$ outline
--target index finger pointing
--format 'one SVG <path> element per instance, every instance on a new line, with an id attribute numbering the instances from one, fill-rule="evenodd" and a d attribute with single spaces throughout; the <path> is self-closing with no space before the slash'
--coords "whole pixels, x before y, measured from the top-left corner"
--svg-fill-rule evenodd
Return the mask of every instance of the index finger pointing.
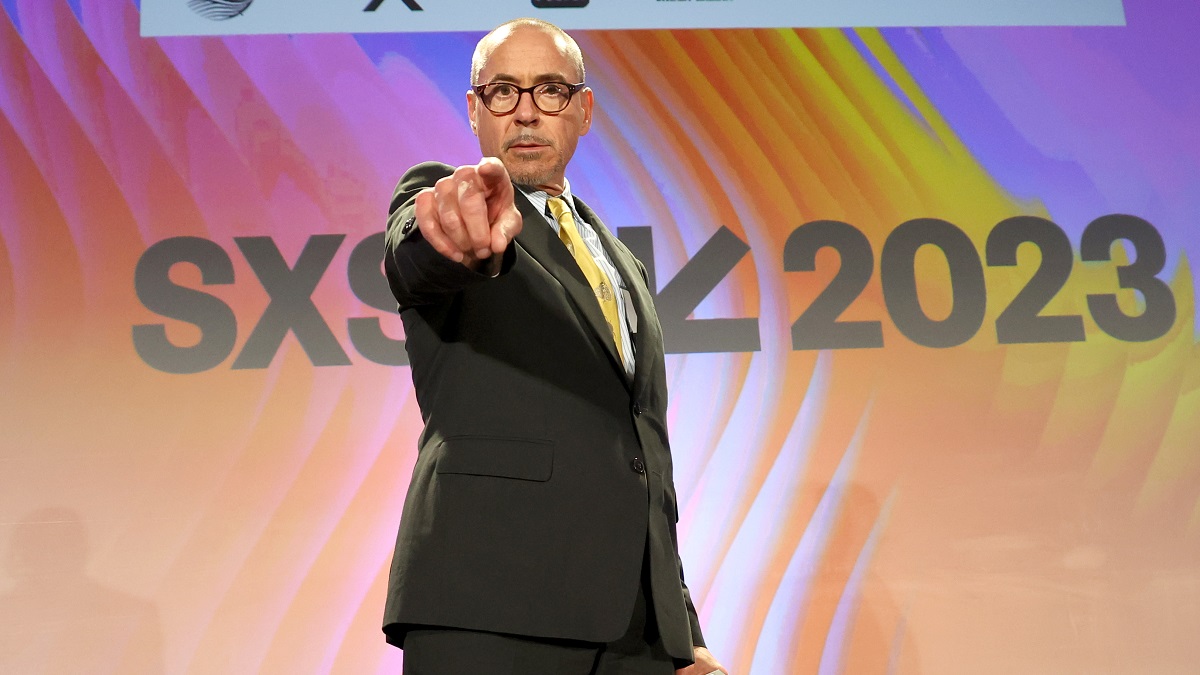
<path id="1" fill-rule="evenodd" d="M 494 157 L 484 157 L 477 166 L 477 175 L 481 178 L 485 190 L 490 193 L 498 187 L 511 185 L 507 169 L 499 159 Z"/>
<path id="2" fill-rule="evenodd" d="M 452 177 L 457 181 L 455 199 L 470 246 L 474 247 L 477 256 L 483 258 L 489 254 L 490 234 L 490 221 L 484 188 L 480 185 L 482 181 L 474 167 L 465 166 L 457 168 Z"/>

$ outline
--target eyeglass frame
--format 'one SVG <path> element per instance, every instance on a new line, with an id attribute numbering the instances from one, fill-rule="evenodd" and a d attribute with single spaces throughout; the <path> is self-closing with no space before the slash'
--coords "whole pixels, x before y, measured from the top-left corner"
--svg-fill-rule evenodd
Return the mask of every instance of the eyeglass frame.
<path id="1" fill-rule="evenodd" d="M 471 88 L 485 108 L 492 114 L 496 116 L 504 116 L 512 114 L 519 108 L 521 96 L 527 92 L 530 96 L 531 102 L 536 109 L 545 115 L 558 115 L 568 108 L 575 94 L 586 87 L 586 82 L 580 82 L 575 84 L 559 81 L 553 81 L 541 82 L 529 87 L 521 87 L 512 82 L 502 81 L 472 85 Z M 503 112 L 495 112 L 489 107 L 484 98 L 483 92 L 487 87 L 502 84 L 511 86 L 517 90 L 516 102 L 511 110 Z M 537 102 L 534 93 L 535 89 L 550 84 L 564 85 L 567 89 L 567 100 L 562 108 L 553 112 L 544 110 Z"/>

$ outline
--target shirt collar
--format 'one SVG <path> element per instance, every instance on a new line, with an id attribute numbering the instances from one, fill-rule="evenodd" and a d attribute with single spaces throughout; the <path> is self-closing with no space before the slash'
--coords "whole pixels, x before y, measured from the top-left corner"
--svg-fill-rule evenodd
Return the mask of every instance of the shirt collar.
<path id="1" fill-rule="evenodd" d="M 540 213 L 545 214 L 548 200 L 552 196 L 543 190 L 539 190 L 525 186 L 517 186 L 520 191 L 527 197 L 533 207 Z M 560 197 L 565 201 L 577 221 L 579 220 L 579 215 L 576 211 L 568 179 L 564 178 L 564 189 Z M 553 222 L 553 218 L 547 216 L 548 220 Z M 556 221 L 552 224 L 557 225 Z"/>

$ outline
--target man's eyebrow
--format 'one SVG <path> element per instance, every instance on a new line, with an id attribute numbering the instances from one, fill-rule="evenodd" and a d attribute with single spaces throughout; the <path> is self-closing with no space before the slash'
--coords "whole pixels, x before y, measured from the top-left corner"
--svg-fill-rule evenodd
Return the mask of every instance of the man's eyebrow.
<path id="1" fill-rule="evenodd" d="M 538 84 L 546 82 L 559 82 L 570 83 L 570 80 L 563 73 L 557 72 L 536 75 L 533 79 L 534 84 Z M 506 73 L 498 73 L 491 78 L 488 83 L 505 82 L 520 85 L 520 78 Z"/>

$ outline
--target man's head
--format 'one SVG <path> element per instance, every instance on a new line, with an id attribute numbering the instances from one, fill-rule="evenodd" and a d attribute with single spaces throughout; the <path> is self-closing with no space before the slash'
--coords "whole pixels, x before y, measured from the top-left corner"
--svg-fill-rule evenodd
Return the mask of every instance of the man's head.
<path id="1" fill-rule="evenodd" d="M 537 106 L 531 93 L 520 93 L 515 110 L 504 114 L 492 113 L 473 89 L 467 93 L 468 112 L 473 130 L 478 137 L 483 155 L 497 157 L 502 161 L 515 183 L 542 188 L 556 194 L 562 190 L 565 168 L 574 153 L 579 137 L 587 133 L 591 124 L 593 97 L 591 90 L 586 88 L 573 93 L 562 112 L 546 113 Z M 472 86 L 504 82 L 523 88 L 551 82 L 573 85 L 584 82 L 584 67 L 581 53 L 573 38 L 552 24 L 534 19 L 518 19 L 502 25 L 483 38 L 477 46 L 472 61 Z"/>

